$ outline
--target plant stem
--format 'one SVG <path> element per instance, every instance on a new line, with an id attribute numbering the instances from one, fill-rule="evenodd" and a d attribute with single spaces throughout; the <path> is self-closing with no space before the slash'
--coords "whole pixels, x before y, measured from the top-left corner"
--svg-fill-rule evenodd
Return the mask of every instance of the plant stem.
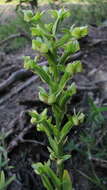
<path id="1" fill-rule="evenodd" d="M 62 179 L 64 170 L 64 166 L 63 162 L 58 162 L 59 160 L 58 158 L 56 165 L 57 163 L 57 175 L 60 179 L 62 183 Z M 63 144 L 61 143 L 59 143 L 58 145 L 59 159 L 63 154 Z M 57 190 L 62 190 L 62 184 L 60 188 L 60 189 Z"/>

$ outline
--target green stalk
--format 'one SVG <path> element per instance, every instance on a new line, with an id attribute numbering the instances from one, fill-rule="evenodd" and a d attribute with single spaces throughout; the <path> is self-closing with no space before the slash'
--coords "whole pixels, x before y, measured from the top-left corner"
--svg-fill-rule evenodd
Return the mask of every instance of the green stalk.
<path id="1" fill-rule="evenodd" d="M 57 116 L 55 117 L 57 129 L 59 129 L 59 134 L 57 138 L 58 153 L 58 157 L 56 161 L 56 163 L 57 173 L 56 171 L 57 175 L 61 181 L 62 183 L 62 179 L 64 171 L 64 166 L 63 162 L 58 161 L 60 160 L 60 159 L 63 155 L 63 150 L 64 152 L 63 147 L 63 143 L 61 142 L 59 142 L 60 134 L 61 129 L 60 131 L 60 129 L 61 123 L 59 123 L 59 119 Z M 62 184 L 60 188 L 60 189 L 57 190 L 62 190 Z M 61 118 L 60 119 L 61 121 Z"/>
<path id="2" fill-rule="evenodd" d="M 62 180 L 64 168 L 64 165 L 61 161 L 59 164 L 57 160 L 57 174 L 61 180 Z M 59 155 L 60 158 L 63 154 L 63 146 L 60 142 L 58 145 Z"/>
<path id="3" fill-rule="evenodd" d="M 49 52 L 46 56 L 48 60 L 49 65 L 53 68 L 54 72 L 54 78 L 55 82 L 58 81 L 59 76 L 58 75 L 57 62 L 54 56 L 54 54 L 53 56 L 51 52 Z"/>

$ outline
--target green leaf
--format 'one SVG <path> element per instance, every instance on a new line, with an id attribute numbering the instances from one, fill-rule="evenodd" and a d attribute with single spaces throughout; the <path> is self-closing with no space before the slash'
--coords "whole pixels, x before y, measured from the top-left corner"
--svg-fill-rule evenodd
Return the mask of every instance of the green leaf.
<path id="1" fill-rule="evenodd" d="M 48 104 L 50 104 L 50 105 L 56 102 L 56 98 L 55 94 L 51 94 L 48 98 Z"/>
<path id="2" fill-rule="evenodd" d="M 65 64 L 65 63 L 71 54 L 73 54 L 78 51 L 80 50 L 80 48 L 79 44 L 77 40 L 72 40 L 74 41 L 71 41 L 66 44 L 65 44 L 63 48 L 65 49 L 64 53 L 59 60 L 59 64 Z"/>
<path id="3" fill-rule="evenodd" d="M 2 171 L 4 170 L 0 171 L 0 190 L 2 190 L 6 189 L 6 188 L 15 178 L 15 176 L 10 177 L 6 182 L 4 171 Z"/>
<path id="4" fill-rule="evenodd" d="M 43 102 L 48 104 L 48 95 L 44 88 L 40 87 L 39 86 L 40 91 L 39 92 L 39 99 Z"/>
<path id="5" fill-rule="evenodd" d="M 36 174 L 41 175 L 45 173 L 44 166 L 41 162 L 39 162 L 35 164 L 32 164 L 32 166 Z"/>
<path id="6" fill-rule="evenodd" d="M 47 176 L 43 175 L 41 177 L 44 187 L 48 190 L 54 190 L 50 182 L 50 181 Z"/>
<path id="7" fill-rule="evenodd" d="M 36 27 L 32 27 L 31 29 L 32 33 L 32 36 L 42 36 L 43 34 L 38 24 Z"/>
<path id="8" fill-rule="evenodd" d="M 57 140 L 52 139 L 52 137 L 49 137 L 49 139 L 48 137 L 49 143 L 52 149 L 56 156 L 58 156 L 58 145 L 56 141 Z"/>
<path id="9" fill-rule="evenodd" d="M 32 49 L 35 50 L 40 51 L 42 53 L 47 53 L 49 49 L 48 48 L 47 44 L 46 44 L 40 40 L 39 39 L 37 40 L 32 40 Z"/>
<path id="10" fill-rule="evenodd" d="M 48 179 L 49 177 L 51 182 L 54 186 L 54 187 L 59 189 L 61 185 L 61 184 L 60 180 L 48 165 L 48 164 L 45 163 L 43 166 L 43 164 L 39 162 L 40 163 L 34 164 L 31 166 L 33 167 L 36 174 L 43 176 L 47 176 L 47 178 L 44 178 L 47 180 L 44 182 L 51 187 L 53 187 L 49 185 L 51 184 L 47 183 L 49 182 Z"/>
<path id="11" fill-rule="evenodd" d="M 32 118 L 31 121 L 33 124 L 38 123 L 45 122 L 45 119 L 47 122 L 47 109 L 44 109 L 42 113 L 40 114 L 36 113 L 38 112 L 34 110 L 30 111 L 29 110 L 29 114 Z"/>
<path id="12" fill-rule="evenodd" d="M 68 81 L 74 74 L 82 71 L 82 65 L 80 61 L 76 61 L 71 64 L 70 62 L 66 67 L 65 72 L 60 81 L 58 89 L 59 93 L 63 90 L 65 86 Z M 75 88 L 73 85 L 74 90 L 72 92 L 74 93 L 75 92 Z"/>
<path id="13" fill-rule="evenodd" d="M 76 38 L 77 39 L 79 39 L 87 35 L 88 33 L 88 27 L 86 26 L 84 27 L 75 27 L 71 32 L 72 36 Z"/>
<path id="14" fill-rule="evenodd" d="M 44 37 L 50 38 L 51 36 L 49 32 L 44 28 L 39 26 L 39 23 L 36 27 L 32 27 L 31 29 L 32 33 L 32 36 L 39 36 L 43 37 L 46 36 Z"/>
<path id="15" fill-rule="evenodd" d="M 36 124 L 39 120 L 39 115 L 36 110 L 31 110 L 33 111 L 29 111 L 29 115 L 33 118 L 31 118 L 31 122 L 32 124 Z"/>
<path id="16" fill-rule="evenodd" d="M 45 108 L 41 113 L 42 120 L 43 119 L 47 119 L 47 108 Z"/>
<path id="17" fill-rule="evenodd" d="M 78 117 L 79 122 L 80 124 L 84 122 L 85 115 L 82 113 L 80 113 Z"/>
<path id="18" fill-rule="evenodd" d="M 71 119 L 73 123 L 73 125 L 76 125 L 74 126 L 79 125 L 79 120 L 77 115 L 75 115 L 71 117 Z"/>
<path id="19" fill-rule="evenodd" d="M 73 75 L 79 72 L 82 72 L 83 68 L 82 70 L 82 65 L 80 61 L 76 61 L 72 63 L 70 63 L 68 64 L 65 70 L 67 71 L 65 72 L 67 72 L 71 75 Z"/>
<path id="20" fill-rule="evenodd" d="M 40 123 L 38 124 L 37 124 L 36 128 L 37 126 L 37 131 L 45 132 L 44 125 Z"/>
<path id="21" fill-rule="evenodd" d="M 48 58 L 49 68 L 49 72 L 54 79 L 55 79 L 54 82 L 54 83 L 57 82 L 58 76 L 57 62 L 57 57 L 54 51 L 55 50 L 51 48 L 51 44 L 49 45 L 48 43 L 50 51 L 49 53 L 48 51 L 47 60 Z"/>
<path id="22" fill-rule="evenodd" d="M 50 12 L 52 16 L 52 17 L 57 18 L 58 16 L 58 11 L 56 10 L 51 10 Z"/>
<path id="23" fill-rule="evenodd" d="M 68 190 L 73 190 L 72 185 L 72 184 L 69 174 L 67 170 L 64 170 L 63 179 L 63 190 L 67 189 Z"/>
<path id="24" fill-rule="evenodd" d="M 32 117 L 31 121 L 33 124 L 37 124 L 37 129 L 38 131 L 42 131 L 45 132 L 48 137 L 51 137 L 53 135 L 53 131 L 52 127 L 53 125 L 51 123 L 50 119 L 47 118 L 47 109 L 44 109 L 42 113 L 40 114 L 39 114 L 35 111 L 30 111 L 29 113 Z"/>
<path id="25" fill-rule="evenodd" d="M 59 160 L 58 158 L 57 164 L 59 165 L 63 163 L 65 161 L 71 158 L 71 155 L 66 155 L 62 156 Z"/>
<path id="26" fill-rule="evenodd" d="M 60 180 L 50 167 L 46 164 L 44 165 L 45 167 L 46 173 L 51 180 L 53 184 L 55 187 L 55 188 L 60 189 L 61 185 L 61 181 Z"/>
<path id="27" fill-rule="evenodd" d="M 42 66 L 37 65 L 37 63 L 33 60 L 29 58 L 31 57 L 27 56 L 24 58 L 24 68 L 29 69 L 33 70 L 32 71 L 40 76 L 43 82 L 45 82 L 50 86 L 52 87 L 53 83 L 52 84 L 52 80 L 50 76 L 42 67 Z"/>
<path id="28" fill-rule="evenodd" d="M 37 12 L 36 13 L 32 18 L 31 21 L 35 23 L 40 23 L 42 17 L 44 13 L 44 11 L 40 12 L 39 11 Z"/>
<path id="29" fill-rule="evenodd" d="M 70 13 L 67 9 L 66 11 L 63 7 L 63 9 L 55 10 L 51 10 L 50 12 L 54 18 L 58 18 L 62 20 L 62 21 L 66 18 L 70 16 Z"/>
<path id="30" fill-rule="evenodd" d="M 66 137 L 66 136 L 69 132 L 73 126 L 73 122 L 72 121 L 68 121 L 63 127 L 60 134 L 60 141 Z"/>
<path id="31" fill-rule="evenodd" d="M 26 22 L 30 22 L 33 16 L 33 14 L 31 10 L 22 11 L 24 12 L 24 19 Z"/>
<path id="32" fill-rule="evenodd" d="M 57 158 L 55 152 L 49 147 L 47 147 L 50 154 L 50 160 L 54 160 L 54 162 Z"/>
<path id="33" fill-rule="evenodd" d="M 59 65 L 57 66 L 58 70 L 59 71 L 64 73 L 65 71 L 66 66 L 64 65 Z"/>
<path id="34" fill-rule="evenodd" d="M 50 24 L 46 24 L 44 25 L 45 27 L 48 31 L 49 32 L 51 33 L 52 31 L 53 23 L 48 23 Z"/>
<path id="35" fill-rule="evenodd" d="M 57 125 L 53 125 L 53 128 L 52 126 L 54 136 L 57 137 L 59 136 L 59 131 L 56 126 Z"/>
<path id="36" fill-rule="evenodd" d="M 30 56 L 24 56 L 24 68 L 28 70 L 31 69 L 33 69 L 36 63 L 37 62 L 33 62 L 35 61 L 31 59 Z"/>
<path id="37" fill-rule="evenodd" d="M 53 134 L 53 130 L 52 130 L 50 122 L 47 120 L 43 120 L 42 122 L 44 129 L 45 132 L 48 137 L 51 137 Z"/>
<path id="38" fill-rule="evenodd" d="M 74 41 L 71 41 L 64 45 L 65 52 L 68 52 L 69 54 L 73 54 L 80 50 L 79 42 L 76 40 L 72 40 Z"/>
<path id="39" fill-rule="evenodd" d="M 78 113 L 76 116 L 76 114 L 73 116 L 69 117 L 69 118 L 73 123 L 73 125 L 78 125 L 82 123 L 83 123 L 85 116 L 83 113 Z"/>
<path id="40" fill-rule="evenodd" d="M 58 127 L 59 130 L 62 120 L 64 116 L 64 111 L 59 107 L 59 105 L 55 104 L 52 105 L 52 110 L 53 110 L 54 116 L 56 120 L 56 125 Z M 57 125 L 58 125 L 58 126 Z"/>
<path id="41" fill-rule="evenodd" d="M 107 107 L 96 107 L 97 111 L 101 113 L 102 112 L 103 112 L 107 111 Z"/>
<path id="42" fill-rule="evenodd" d="M 33 111 L 29 111 L 29 115 L 37 119 L 39 118 L 39 115 L 37 111 L 35 110 L 31 110 Z"/>
<path id="43" fill-rule="evenodd" d="M 60 23 L 61 22 L 66 18 L 70 16 L 70 13 L 64 9 L 59 9 L 61 10 L 56 11 L 58 10 L 52 10 L 51 12 L 52 16 L 56 19 L 53 25 L 52 31 L 53 35 L 55 35 L 57 30 Z"/>
<path id="44" fill-rule="evenodd" d="M 13 176 L 9 178 L 5 183 L 5 187 L 6 187 L 10 184 L 15 180 L 15 176 Z"/>
<path id="45" fill-rule="evenodd" d="M 58 89 L 59 93 L 63 90 L 67 82 L 71 77 L 69 73 L 65 71 L 65 72 L 62 77 L 59 84 Z"/>
<path id="46" fill-rule="evenodd" d="M 2 189 L 5 185 L 5 176 L 4 171 L 1 171 L 0 174 L 0 189 Z"/>
<path id="47" fill-rule="evenodd" d="M 34 69 L 34 72 L 38 74 L 41 78 L 43 82 L 45 82 L 50 86 L 54 85 L 52 84 L 52 80 L 49 74 L 45 71 L 44 70 L 41 66 L 36 65 Z"/>
<path id="48" fill-rule="evenodd" d="M 65 34 L 62 38 L 57 41 L 56 42 L 55 44 L 56 48 L 63 47 L 63 45 L 69 41 L 71 36 L 70 33 L 66 33 L 68 34 Z"/>
<path id="49" fill-rule="evenodd" d="M 72 96 L 76 93 L 76 86 L 74 82 L 70 87 L 68 87 L 66 91 L 63 91 L 61 97 L 60 95 L 59 104 L 61 107 L 64 107 Z"/>
<path id="50" fill-rule="evenodd" d="M 31 124 L 36 124 L 37 123 L 37 119 L 35 118 L 31 118 Z"/>

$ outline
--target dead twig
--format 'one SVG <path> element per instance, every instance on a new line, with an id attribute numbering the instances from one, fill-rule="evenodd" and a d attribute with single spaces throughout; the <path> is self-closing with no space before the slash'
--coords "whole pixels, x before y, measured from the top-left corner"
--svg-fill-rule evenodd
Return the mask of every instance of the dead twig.
<path id="1" fill-rule="evenodd" d="M 95 163 L 101 167 L 106 168 L 107 168 L 107 160 L 105 160 L 97 158 L 91 157 L 90 159 L 95 162 Z"/>
<path id="2" fill-rule="evenodd" d="M 23 90 L 36 81 L 39 77 L 40 76 L 33 76 L 29 79 L 23 84 L 19 87 L 15 89 L 15 90 L 8 94 L 3 97 L 0 101 L 0 105 L 1 105 L 5 102 L 11 98 L 15 95 Z M 84 86 L 78 86 L 77 84 L 77 89 L 82 90 L 86 90 L 90 91 L 91 90 L 95 90 L 99 88 L 96 86 L 91 86 L 93 87 L 89 86 L 90 87 Z"/>
<path id="3" fill-rule="evenodd" d="M 15 72 L 6 80 L 0 84 L 0 93 L 8 89 L 9 86 L 13 83 L 17 81 L 22 80 L 26 78 L 30 77 L 34 74 L 32 72 L 24 69 L 20 69 L 22 70 L 19 70 Z"/>
<path id="4" fill-rule="evenodd" d="M 1 46 L 16 38 L 24 37 L 25 38 L 29 41 L 31 41 L 30 35 L 29 37 L 28 34 L 24 33 L 19 33 L 17 34 L 13 34 L 8 37 L 5 39 L 1 41 L 0 42 L 0 46 Z"/>
<path id="5" fill-rule="evenodd" d="M 95 90 L 99 89 L 99 85 L 103 83 L 106 83 L 107 82 L 106 78 L 105 80 L 100 80 L 92 81 L 85 84 L 87 85 L 83 85 L 79 84 L 77 85 L 77 89 L 82 90 L 89 90 L 87 91 Z"/>
<path id="6" fill-rule="evenodd" d="M 5 75 L 5 73 L 8 73 L 15 69 L 15 66 L 13 64 L 10 68 L 10 66 L 7 66 L 1 69 L 0 74 L 0 80 L 1 78 L 2 80 Z M 0 85 L 1 85 L 1 84 L 0 83 Z"/>
<path id="7" fill-rule="evenodd" d="M 25 82 L 23 83 L 25 84 L 23 84 L 17 88 L 14 89 L 16 90 L 14 90 L 8 94 L 3 97 L 0 101 L 0 105 L 1 105 L 8 100 L 18 93 L 25 89 L 26 88 L 34 82 L 40 77 L 38 76 L 33 76 Z M 41 63 L 38 65 L 42 66 L 47 64 L 47 62 L 45 61 Z M 29 71 L 25 71 L 25 74 L 26 72 L 29 76 L 29 72 L 31 75 L 31 72 Z M 23 71 L 21 74 L 22 79 L 23 77 L 23 73 L 22 75 Z M 17 73 L 17 75 L 19 79 L 19 75 Z"/>
<path id="8" fill-rule="evenodd" d="M 30 125 L 26 127 L 10 142 L 7 148 L 7 151 L 10 152 L 17 146 L 18 146 L 19 143 L 32 143 L 36 145 L 36 146 L 40 145 L 45 146 L 44 143 L 40 142 L 36 140 L 24 139 L 24 137 L 28 132 L 29 130 L 33 128 L 33 127 L 34 126 Z"/>
<path id="9" fill-rule="evenodd" d="M 10 152 L 17 146 L 18 146 L 19 143 L 23 142 L 23 138 L 24 136 L 28 131 L 29 130 L 33 127 L 31 125 L 25 128 L 20 132 L 18 136 L 17 136 L 10 142 L 8 148 L 7 146 L 7 151 Z"/>
<path id="10" fill-rule="evenodd" d="M 13 136 L 13 138 L 9 144 L 7 148 L 7 151 L 10 152 L 17 146 L 18 146 L 19 143 L 32 143 L 36 145 L 36 146 L 39 145 L 45 146 L 43 142 L 40 142 L 36 140 L 28 139 L 24 139 L 24 136 L 35 126 L 29 125 L 27 127 L 27 122 L 28 124 L 27 120 L 28 116 L 27 118 L 26 112 L 27 114 L 29 110 L 24 110 L 26 111 L 20 111 L 22 112 L 18 115 L 20 116 L 15 117 L 17 118 L 11 122 L 9 128 L 11 130 L 9 130 L 7 138 L 10 136 Z M 18 124 L 18 129 L 16 126 L 15 128 L 16 124 Z M 16 137 L 15 133 L 16 135 L 18 131 L 18 135 Z"/>
<path id="11" fill-rule="evenodd" d="M 107 129 L 106 131 L 104 130 L 102 134 L 98 139 L 96 142 L 96 146 L 99 144 L 107 133 Z"/>
<path id="12" fill-rule="evenodd" d="M 91 43 L 88 45 L 92 47 L 92 46 L 99 45 L 101 43 L 107 43 L 107 39 L 93 39 Z"/>
<path id="13" fill-rule="evenodd" d="M 1 105 L 8 100 L 14 96 L 18 94 L 17 93 L 21 92 L 23 90 L 33 83 L 34 82 L 40 77 L 37 76 L 33 76 L 29 79 L 23 84 L 19 87 L 15 89 L 15 90 L 8 94 L 3 97 L 0 101 L 0 105 Z"/>
<path id="14" fill-rule="evenodd" d="M 79 90 L 90 91 L 96 90 L 100 87 L 96 86 L 85 86 L 77 85 L 77 89 Z"/>
<path id="15" fill-rule="evenodd" d="M 41 142 L 36 140 L 24 139 L 20 142 L 23 143 L 32 143 L 36 145 L 37 146 L 38 145 L 45 146 L 45 144 Z"/>
<path id="16" fill-rule="evenodd" d="M 74 61 L 81 58 L 83 56 L 83 52 L 81 51 L 80 51 L 76 53 L 69 58 L 67 62 Z"/>

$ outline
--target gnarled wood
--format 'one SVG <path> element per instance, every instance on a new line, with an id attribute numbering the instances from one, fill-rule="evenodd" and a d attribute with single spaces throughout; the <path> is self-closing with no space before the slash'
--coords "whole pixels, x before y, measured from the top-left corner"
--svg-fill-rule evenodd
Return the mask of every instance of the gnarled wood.
<path id="1" fill-rule="evenodd" d="M 8 87 L 12 86 L 10 85 L 17 81 L 23 80 L 27 78 L 32 76 L 34 74 L 32 72 L 24 69 L 20 69 L 22 70 L 19 70 L 15 72 L 6 80 L 0 84 L 0 93 L 8 89 Z"/>

